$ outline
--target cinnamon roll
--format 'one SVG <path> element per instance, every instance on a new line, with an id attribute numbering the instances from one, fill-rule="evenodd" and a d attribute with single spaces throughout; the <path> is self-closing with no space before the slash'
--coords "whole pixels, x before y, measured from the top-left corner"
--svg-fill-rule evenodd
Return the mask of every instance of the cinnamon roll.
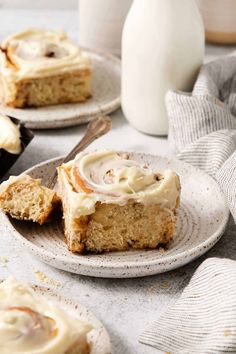
<path id="1" fill-rule="evenodd" d="M 37 106 L 41 106 L 73 102 L 83 102 L 91 96 L 91 76 L 92 68 L 89 56 L 80 48 L 69 40 L 64 32 L 57 32 L 34 29 L 30 29 L 25 31 L 14 34 L 3 41 L 1 45 L 0 60 L 0 96 L 4 104 L 15 107 Z"/>
<path id="2" fill-rule="evenodd" d="M 0 353 L 3 354 L 60 354 L 89 354 L 90 351 L 86 336 L 88 332 L 93 328 L 90 325 L 83 322 L 78 319 L 71 316 L 48 301 L 43 297 L 35 293 L 33 289 L 27 285 L 17 282 L 14 278 L 10 277 L 0 285 Z"/>
<path id="3" fill-rule="evenodd" d="M 180 196 L 180 185 L 179 178 L 175 172 L 168 170 L 161 173 L 155 173 L 149 168 L 129 158 L 128 154 L 122 154 L 112 151 L 97 151 L 92 153 L 82 152 L 72 161 L 63 165 L 58 168 L 59 193 L 62 200 L 65 226 L 65 233 L 68 246 L 71 251 L 82 253 L 88 251 L 97 253 L 108 251 L 118 251 L 132 249 L 154 248 L 168 243 L 174 235 Z"/>
<path id="4" fill-rule="evenodd" d="M 18 158 L 24 151 L 27 146 L 34 137 L 33 133 L 22 124 L 17 119 L 1 114 L 0 117 L 0 128 L 1 126 L 0 133 L 0 179 L 7 173 L 11 166 L 15 163 Z"/>
<path id="5" fill-rule="evenodd" d="M 50 220 L 52 214 L 61 204 L 60 199 L 56 192 L 46 187 L 41 185 L 41 179 L 35 179 L 26 174 L 22 174 L 18 176 L 12 176 L 0 185 L 0 209 L 7 214 L 16 219 L 21 220 L 33 221 L 41 225 Z"/>

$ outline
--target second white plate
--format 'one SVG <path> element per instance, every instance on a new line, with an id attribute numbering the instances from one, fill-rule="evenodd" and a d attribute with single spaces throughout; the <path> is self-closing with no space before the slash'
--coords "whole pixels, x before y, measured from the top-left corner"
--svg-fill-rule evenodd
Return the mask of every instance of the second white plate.
<path id="1" fill-rule="evenodd" d="M 46 298 L 46 299 L 65 311 L 71 315 L 71 316 L 79 318 L 80 320 L 90 324 L 94 328 L 88 333 L 87 338 L 88 342 L 91 348 L 91 354 L 111 354 L 112 352 L 110 339 L 107 331 L 103 325 L 95 316 L 89 309 L 78 303 L 74 302 L 70 299 L 60 295 L 51 289 L 35 285 L 31 285 L 35 292 Z"/>
<path id="2" fill-rule="evenodd" d="M 92 89 L 92 97 L 83 103 L 71 104 L 66 104 L 36 108 L 25 108 L 23 109 L 0 106 L 0 112 L 19 119 L 29 128 L 36 129 L 50 129 L 66 127 L 85 123 L 89 121 L 100 114 L 108 114 L 114 111 L 120 107 L 120 60 L 117 58 L 109 54 L 104 54 L 102 55 L 96 52 L 88 51 L 93 64 Z"/>
<path id="3" fill-rule="evenodd" d="M 69 252 L 65 243 L 62 225 L 56 222 L 42 226 L 31 223 L 17 221 L 9 218 L 1 212 L 2 224 L 14 235 L 16 240 L 22 244 L 43 261 L 53 266 L 70 272 L 97 277 L 124 278 L 144 276 L 165 272 L 183 266 L 206 252 L 219 240 L 225 229 L 229 214 L 224 197 L 216 181 L 208 175 L 192 166 L 177 160 L 163 157 L 134 153 L 129 153 L 131 157 L 144 164 L 148 164 L 154 171 L 162 171 L 166 169 L 172 169 L 179 174 L 182 188 L 181 201 L 176 235 L 164 253 L 158 250 L 148 250 L 121 252 L 115 252 L 98 255 L 80 255 Z M 58 158 L 37 165 L 26 172 L 36 178 L 41 178 L 45 183 L 54 169 Z"/>

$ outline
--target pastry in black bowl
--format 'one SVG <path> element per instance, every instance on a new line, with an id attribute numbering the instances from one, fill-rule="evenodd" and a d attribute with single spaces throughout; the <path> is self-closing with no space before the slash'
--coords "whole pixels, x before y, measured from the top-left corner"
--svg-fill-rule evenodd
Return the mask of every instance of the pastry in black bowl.
<path id="1" fill-rule="evenodd" d="M 24 151 L 27 146 L 34 137 L 33 132 L 25 127 L 20 121 L 14 118 L 1 114 L 0 117 L 0 179 L 3 177 L 16 161 L 18 158 Z"/>

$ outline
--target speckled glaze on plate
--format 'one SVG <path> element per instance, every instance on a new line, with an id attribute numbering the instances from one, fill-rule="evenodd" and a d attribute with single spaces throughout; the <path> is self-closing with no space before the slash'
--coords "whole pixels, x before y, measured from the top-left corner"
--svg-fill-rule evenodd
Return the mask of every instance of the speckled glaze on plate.
<path id="1" fill-rule="evenodd" d="M 81 320 L 92 325 L 93 329 L 87 336 L 87 339 L 91 347 L 91 354 L 111 354 L 112 352 L 110 339 L 107 331 L 103 325 L 95 316 L 90 310 L 80 304 L 62 296 L 59 294 L 48 288 L 35 285 L 31 285 L 37 294 L 41 295 L 54 304 L 60 308 L 64 310 L 72 316 L 77 317 Z"/>
<path id="2" fill-rule="evenodd" d="M 15 237 L 16 241 L 21 243 L 44 262 L 61 269 L 74 273 L 97 277 L 124 278 L 144 276 L 165 272 L 182 266 L 197 258 L 209 250 L 221 237 L 225 229 L 229 215 L 224 196 L 215 180 L 203 172 L 190 165 L 174 159 L 164 157 L 134 153 L 129 153 L 130 157 L 144 164 L 148 164 L 154 171 L 162 171 L 166 169 L 172 169 L 179 174 L 182 188 L 180 208 L 176 235 L 164 253 L 158 250 L 145 250 L 137 251 L 115 252 L 98 255 L 80 255 L 69 252 L 64 241 L 62 225 L 57 222 L 43 226 L 11 219 L 1 213 L 2 222 Z M 58 159 L 53 159 L 37 165 L 26 172 L 34 177 L 41 178 L 45 184 Z"/>
<path id="3" fill-rule="evenodd" d="M 101 54 L 87 50 L 92 60 L 93 65 L 92 88 L 92 97 L 83 103 L 55 105 L 37 108 L 25 108 L 23 109 L 0 106 L 0 112 L 19 119 L 29 128 L 36 129 L 51 129 L 67 127 L 82 124 L 88 122 L 95 117 L 101 114 L 108 114 L 114 111 L 120 107 L 120 60 L 117 58 L 109 54 Z"/>

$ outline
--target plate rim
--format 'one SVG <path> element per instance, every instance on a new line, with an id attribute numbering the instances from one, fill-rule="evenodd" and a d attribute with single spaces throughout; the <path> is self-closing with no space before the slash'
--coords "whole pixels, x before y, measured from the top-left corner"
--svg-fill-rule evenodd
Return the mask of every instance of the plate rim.
<path id="1" fill-rule="evenodd" d="M 119 95 L 105 104 L 100 105 L 95 112 L 86 112 L 82 114 L 78 114 L 78 112 L 71 114 L 70 117 L 51 121 L 52 120 L 41 120 L 43 121 L 35 120 L 31 120 L 23 119 L 16 115 L 15 118 L 20 119 L 24 125 L 28 128 L 36 130 L 55 129 L 61 129 L 75 126 L 84 124 L 90 121 L 96 117 L 101 114 L 109 114 L 118 110 L 121 106 L 121 92 Z M 110 53 L 97 50 L 93 50 L 88 48 L 83 48 L 86 52 L 90 53 L 92 57 L 98 57 L 101 59 L 109 60 L 113 65 L 121 71 L 121 59 Z M 24 111 L 24 108 L 17 108 L 0 105 L 0 113 L 1 111 L 5 114 L 11 115 L 13 116 L 15 114 L 8 112 L 7 114 L 7 110 L 20 110 Z M 33 114 L 34 110 L 40 110 L 40 108 L 46 108 L 44 107 L 28 107 L 27 110 Z M 66 107 L 67 104 L 60 104 L 60 106 Z M 75 106 L 79 103 L 70 103 L 70 104 Z M 56 107 L 54 106 L 46 106 L 49 107 Z"/>
<path id="2" fill-rule="evenodd" d="M 108 270 L 113 269 L 123 271 L 128 270 L 139 269 L 147 266 L 160 265 L 173 261 L 173 263 L 180 261 L 181 264 L 176 267 L 170 267 L 164 271 L 158 272 L 158 270 L 147 275 L 163 273 L 172 269 L 178 268 L 190 262 L 194 259 L 198 258 L 205 253 L 215 245 L 221 237 L 227 225 L 230 214 L 225 197 L 216 181 L 208 174 L 192 165 L 172 157 L 128 151 L 128 153 L 132 154 L 140 155 L 151 158 L 155 158 L 160 157 L 168 161 L 172 161 L 178 164 L 180 163 L 185 167 L 196 171 L 204 176 L 216 186 L 224 202 L 224 211 L 221 223 L 218 225 L 218 229 L 205 240 L 198 245 L 195 246 L 178 254 L 172 254 L 162 259 L 162 258 L 150 260 L 145 263 L 139 264 L 135 262 L 131 262 L 128 266 L 124 264 L 121 265 L 118 261 L 114 261 L 111 263 L 106 263 L 102 264 L 102 270 Z M 46 249 L 42 249 L 27 239 L 17 230 L 11 222 L 9 217 L 0 210 L 0 216 L 5 222 L 5 228 L 13 234 L 14 238 L 28 248 L 26 249 L 35 255 L 52 266 L 52 260 L 52 259 L 61 263 L 66 261 L 65 256 L 59 255 L 56 256 Z M 85 258 L 83 260 L 83 255 L 77 255 L 78 259 L 71 258 L 69 264 L 72 265 L 76 265 L 79 267 L 88 267 L 91 269 L 97 270 L 98 266 Z M 64 158 L 64 156 L 59 156 L 44 161 L 37 164 L 24 171 L 23 173 L 30 173 L 36 168 L 42 167 L 46 164 L 54 163 Z M 53 266 L 57 268 L 66 270 L 65 268 L 61 268 L 53 262 Z M 48 257 L 51 261 L 51 262 L 46 262 L 45 257 Z M 135 276 L 130 274 L 125 277 L 130 278 Z M 188 260 L 181 263 L 181 259 Z M 195 253 L 197 257 L 191 258 Z M 86 274 L 82 272 L 78 272 L 78 274 Z M 114 275 L 110 277 L 122 277 Z M 201 252 L 197 249 L 202 248 Z M 98 276 L 91 274 L 90 276 Z"/>

